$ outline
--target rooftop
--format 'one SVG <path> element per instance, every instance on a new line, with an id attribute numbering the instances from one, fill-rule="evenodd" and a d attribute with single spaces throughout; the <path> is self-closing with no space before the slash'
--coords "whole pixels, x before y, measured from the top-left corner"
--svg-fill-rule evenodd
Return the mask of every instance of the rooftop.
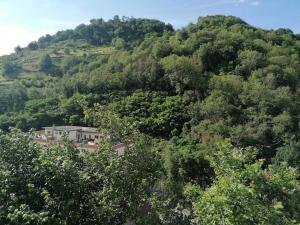
<path id="1" fill-rule="evenodd" d="M 53 129 L 59 131 L 77 131 L 90 132 L 97 133 L 98 131 L 98 129 L 93 127 L 89 127 L 73 126 L 53 126 L 51 127 L 42 127 L 45 129 Z"/>

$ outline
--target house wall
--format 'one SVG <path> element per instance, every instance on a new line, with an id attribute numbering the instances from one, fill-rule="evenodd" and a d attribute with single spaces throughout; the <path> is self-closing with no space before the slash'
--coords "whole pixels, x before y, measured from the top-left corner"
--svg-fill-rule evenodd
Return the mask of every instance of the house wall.
<path id="1" fill-rule="evenodd" d="M 64 131 L 55 130 L 55 128 L 53 133 L 55 134 L 53 135 L 57 140 L 61 140 L 62 139 L 64 135 Z"/>
<path id="2" fill-rule="evenodd" d="M 126 149 L 126 145 L 124 144 L 118 144 L 114 146 L 115 151 L 117 152 L 119 156 L 121 156 L 125 154 Z"/>
<path id="3" fill-rule="evenodd" d="M 78 141 L 77 137 L 77 133 L 78 134 L 80 133 L 78 132 L 74 130 L 75 131 L 69 131 L 68 137 L 70 141 L 76 141 L 77 142 Z"/>
<path id="4" fill-rule="evenodd" d="M 48 136 L 53 136 L 53 132 L 52 134 L 53 130 L 52 128 L 46 128 L 45 131 L 45 135 Z"/>
<path id="5" fill-rule="evenodd" d="M 97 135 L 99 140 L 100 135 L 98 133 L 84 132 L 83 130 L 82 135 L 82 139 L 85 140 L 95 140 L 96 138 Z"/>
<path id="6" fill-rule="evenodd" d="M 66 132 L 67 131 L 57 130 L 54 128 L 46 128 L 45 131 L 45 136 L 50 136 L 58 140 L 61 140 L 64 136 Z M 69 140 L 74 141 L 76 141 L 76 131 L 70 131 L 68 135 Z"/>
<path id="7" fill-rule="evenodd" d="M 45 128 L 45 136 L 50 137 L 52 137 L 57 140 L 62 140 L 66 132 L 69 134 L 67 136 L 70 141 L 78 142 L 80 143 L 84 140 L 88 141 L 90 140 L 94 140 L 95 143 L 99 143 L 102 139 L 102 138 L 99 133 L 95 132 L 90 132 L 77 130 L 73 130 L 67 131 L 55 129 L 55 127 L 52 128 L 48 127 L 50 128 Z"/>

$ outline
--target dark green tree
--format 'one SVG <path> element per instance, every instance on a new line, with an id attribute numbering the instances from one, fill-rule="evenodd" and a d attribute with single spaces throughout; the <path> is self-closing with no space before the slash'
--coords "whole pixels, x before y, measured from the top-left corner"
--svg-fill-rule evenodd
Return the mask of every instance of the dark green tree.
<path id="1" fill-rule="evenodd" d="M 217 176 L 213 185 L 207 189 L 201 189 L 199 186 L 190 184 L 186 186 L 186 192 L 193 202 L 193 207 L 195 214 L 194 224 L 228 224 L 232 225 L 245 224 L 276 224 L 280 225 L 285 224 L 296 224 L 300 222 L 299 205 L 294 203 L 299 201 L 300 195 L 299 184 L 296 179 L 298 175 L 295 169 L 290 168 L 284 163 L 277 166 L 272 165 L 264 170 L 262 168 L 262 162 L 254 160 L 255 154 L 252 149 L 236 149 L 227 142 L 219 144 L 217 153 L 210 160 Z"/>
<path id="2" fill-rule="evenodd" d="M 43 56 L 40 60 L 39 67 L 41 72 L 43 72 L 49 75 L 61 75 L 61 71 L 52 61 L 51 57 L 47 54 Z"/>
<path id="3" fill-rule="evenodd" d="M 5 62 L 3 66 L 2 72 L 4 76 L 8 79 L 12 79 L 16 78 L 21 71 L 22 71 L 22 67 L 17 63 L 12 62 L 8 61 L 9 62 Z"/>

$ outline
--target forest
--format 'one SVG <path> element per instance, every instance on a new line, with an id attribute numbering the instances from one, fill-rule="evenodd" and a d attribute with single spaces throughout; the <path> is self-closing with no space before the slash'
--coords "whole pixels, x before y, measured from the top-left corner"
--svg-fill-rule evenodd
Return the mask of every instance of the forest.
<path id="1" fill-rule="evenodd" d="M 286 28 L 271 30 L 254 27 L 237 17 L 217 15 L 204 17 L 199 17 L 198 21 L 179 29 L 158 20 L 130 18 L 115 16 L 112 20 L 92 19 L 89 24 L 82 24 L 71 30 L 60 31 L 53 35 L 46 35 L 24 47 L 17 46 L 13 55 L 0 56 L 0 225 L 120 225 L 124 224 L 183 225 L 300 225 L 300 219 L 300 51 L 300 35 Z M 34 131 L 53 125 L 93 126 L 112 137 L 100 145 L 98 152 L 80 152 L 72 143 L 66 140 L 64 145 L 43 147 L 33 142 Z M 126 154 L 121 156 L 114 151 L 112 145 L 116 142 L 126 143 Z"/>

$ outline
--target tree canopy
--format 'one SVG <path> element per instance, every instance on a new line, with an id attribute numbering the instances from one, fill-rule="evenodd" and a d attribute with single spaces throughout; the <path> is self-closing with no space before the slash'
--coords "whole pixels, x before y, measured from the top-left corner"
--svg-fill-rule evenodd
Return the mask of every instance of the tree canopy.
<path id="1" fill-rule="evenodd" d="M 53 35 L 47 35 L 23 48 L 17 48 L 14 54 L 0 57 L 1 76 L 0 81 L 0 181 L 0 223 L 12 225 L 31 224 L 35 225 L 58 224 L 64 225 L 105 224 L 122 224 L 126 223 L 167 225 L 238 224 L 299 224 L 299 204 L 300 82 L 300 37 L 289 29 L 267 30 L 251 26 L 239 18 L 222 15 L 201 17 L 195 22 L 175 31 L 171 25 L 157 20 L 115 17 L 110 20 L 94 19 L 71 30 L 61 31 Z M 70 144 L 44 148 L 35 144 L 28 132 L 32 129 L 38 130 L 51 124 L 61 125 L 94 126 L 112 138 L 95 153 L 83 153 Z M 126 143 L 129 151 L 122 157 L 115 154 L 112 147 L 113 143 Z"/>

